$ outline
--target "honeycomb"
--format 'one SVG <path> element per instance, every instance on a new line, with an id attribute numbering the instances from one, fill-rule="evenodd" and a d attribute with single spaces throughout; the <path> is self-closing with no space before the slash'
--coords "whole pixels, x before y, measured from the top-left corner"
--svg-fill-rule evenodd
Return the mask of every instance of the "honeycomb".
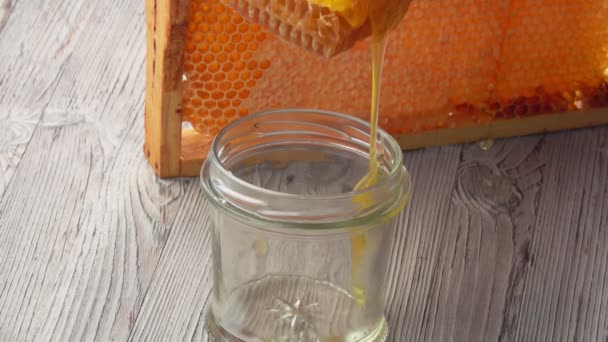
<path id="1" fill-rule="evenodd" d="M 383 76 L 380 124 L 391 134 L 412 133 L 441 128 L 468 126 L 495 120 L 608 106 L 608 2 L 604 0 L 512 0 L 508 2 L 477 0 L 453 0 L 435 1 L 413 0 L 405 17 L 392 33 Z M 330 58 L 307 52 L 296 44 L 286 42 L 264 26 L 244 20 L 240 14 L 216 0 L 191 0 L 185 46 L 183 120 L 191 122 L 198 132 L 212 136 L 227 123 L 251 112 L 279 108 L 317 108 L 347 113 L 367 120 L 370 97 L 370 55 L 366 41 L 353 41 L 351 48 Z M 318 4 L 325 0 L 311 0 Z"/>
<path id="2" fill-rule="evenodd" d="M 260 44 L 267 39 L 267 33 L 262 31 L 260 25 L 247 23 L 241 16 L 233 12 L 217 1 L 203 0 L 192 0 L 190 8 L 188 26 L 184 48 L 184 77 L 182 117 L 186 121 L 190 122 L 197 131 L 205 134 L 214 135 L 231 120 L 249 114 L 249 108 L 242 103 L 249 97 L 251 90 L 263 75 L 264 70 L 269 68 L 271 63 L 268 58 L 253 58 L 254 53 L 259 49 Z"/>
<path id="3" fill-rule="evenodd" d="M 356 40 L 364 37 L 366 29 L 365 18 L 361 13 L 365 11 L 357 8 L 344 7 L 345 1 L 339 4 L 340 12 L 334 11 L 327 7 L 322 6 L 327 0 L 271 0 L 225 0 L 228 5 L 246 18 L 261 25 L 285 40 L 315 53 L 329 57 L 352 47 Z M 357 3 L 365 3 L 361 1 Z"/>

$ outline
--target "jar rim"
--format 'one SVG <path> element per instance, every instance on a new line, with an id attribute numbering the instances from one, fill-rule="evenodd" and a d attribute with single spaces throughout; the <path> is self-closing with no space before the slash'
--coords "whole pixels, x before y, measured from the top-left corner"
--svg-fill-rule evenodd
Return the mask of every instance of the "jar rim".
<path id="1" fill-rule="evenodd" d="M 211 164 L 216 164 L 214 171 L 219 173 L 219 177 L 227 179 L 240 188 L 263 196 L 268 196 L 279 201 L 344 201 L 374 193 L 381 189 L 396 188 L 390 184 L 398 180 L 400 194 L 399 198 L 405 205 L 411 194 L 411 182 L 410 175 L 403 163 L 403 153 L 395 139 L 382 129 L 378 128 L 378 136 L 393 158 L 392 163 L 385 176 L 372 186 L 357 190 L 353 190 L 337 194 L 322 195 L 314 194 L 296 194 L 277 191 L 257 186 L 235 176 L 223 165 L 221 153 L 222 149 L 221 142 L 230 131 L 249 121 L 272 115 L 297 113 L 316 114 L 357 124 L 367 129 L 365 133 L 369 138 L 369 123 L 356 117 L 335 112 L 313 109 L 289 108 L 258 112 L 236 120 L 224 127 L 213 140 L 207 160 L 201 170 L 201 181 L 206 193 L 217 202 L 226 203 L 217 194 L 216 190 L 211 183 L 209 175 L 209 168 Z M 394 203 L 389 207 L 399 206 L 399 203 Z M 380 211 L 375 209 L 374 213 Z M 334 226 L 336 221 L 332 221 Z"/>
<path id="2" fill-rule="evenodd" d="M 305 195 L 285 193 L 267 189 L 254 185 L 232 175 L 230 171 L 223 167 L 220 170 L 225 176 L 234 178 L 241 185 L 251 188 L 263 193 L 277 197 L 288 198 L 305 198 L 309 200 L 322 199 L 328 200 L 333 199 L 342 199 L 364 194 L 380 187 L 387 182 L 399 172 L 403 162 L 403 155 L 399 147 L 399 153 L 396 154 L 397 158 L 393 164 L 393 166 L 388 174 L 372 186 L 358 190 L 354 190 L 338 194 L 330 195 Z M 332 116 L 360 123 L 369 127 L 369 123 L 355 117 L 335 112 L 322 110 L 312 109 L 292 108 L 294 109 L 281 109 L 258 112 L 236 120 L 224 127 L 216 136 L 212 143 L 209 154 L 215 161 L 220 162 L 220 157 L 218 151 L 219 143 L 226 133 L 244 121 L 269 115 L 279 113 L 301 112 L 321 114 Z M 379 128 L 377 133 L 384 138 L 391 136 L 383 130 Z M 387 141 L 393 140 L 392 137 Z"/>

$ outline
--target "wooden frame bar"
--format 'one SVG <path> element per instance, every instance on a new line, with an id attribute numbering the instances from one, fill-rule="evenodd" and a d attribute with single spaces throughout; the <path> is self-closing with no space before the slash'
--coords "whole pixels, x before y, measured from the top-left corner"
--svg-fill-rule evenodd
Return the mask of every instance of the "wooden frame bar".
<path id="1" fill-rule="evenodd" d="M 183 49 L 189 0 L 146 0 L 147 36 L 147 51 L 145 113 L 145 141 L 144 152 L 150 164 L 158 175 L 163 178 L 180 176 L 181 135 L 181 113 L 182 91 L 181 82 L 183 63 Z"/>

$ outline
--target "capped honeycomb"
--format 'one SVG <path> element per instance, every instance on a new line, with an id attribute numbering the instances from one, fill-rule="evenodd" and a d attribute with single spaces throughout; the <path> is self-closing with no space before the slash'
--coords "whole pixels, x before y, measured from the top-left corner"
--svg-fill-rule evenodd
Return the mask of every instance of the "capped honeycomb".
<path id="1" fill-rule="evenodd" d="M 512 0 L 508 2 L 479 0 L 447 0 L 441 1 L 413 0 L 405 17 L 392 33 L 383 76 L 380 125 L 391 134 L 413 133 L 442 128 L 462 127 L 504 119 L 608 106 L 608 2 L 604 0 Z M 317 108 L 347 113 L 367 120 L 369 116 L 371 67 L 368 43 L 359 39 L 334 44 L 349 49 L 330 58 L 323 57 L 324 53 L 310 53 L 263 25 L 245 20 L 241 14 L 216 0 L 192 0 L 189 11 L 185 48 L 182 115 L 201 134 L 212 136 L 230 121 L 257 111 L 280 108 Z M 322 11 L 323 0 L 312 0 Z"/>

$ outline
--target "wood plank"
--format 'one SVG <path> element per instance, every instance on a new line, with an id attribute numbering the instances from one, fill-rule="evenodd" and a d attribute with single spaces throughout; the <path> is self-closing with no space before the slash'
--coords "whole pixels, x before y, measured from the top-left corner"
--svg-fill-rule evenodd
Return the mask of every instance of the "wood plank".
<path id="1" fill-rule="evenodd" d="M 181 190 L 178 182 L 159 182 L 139 153 L 143 137 L 135 133 L 141 130 L 142 121 L 138 120 L 127 133 L 137 138 L 125 140 L 120 153 L 104 158 L 100 144 L 101 136 L 94 127 L 75 126 L 58 129 L 39 130 L 30 143 L 39 152 L 26 155 L 9 189 L 10 201 L 4 201 L 0 207 L 3 213 L 0 222 L 2 228 L 0 291 L 0 299 L 3 309 L 0 313 L 0 340 L 37 340 L 47 336 L 52 340 L 125 340 L 134 319 L 169 232 L 168 228 L 172 220 Z M 141 102 L 138 110 L 144 109 Z M 33 215 L 22 215 L 30 211 Z"/>
<path id="2" fill-rule="evenodd" d="M 145 19 L 143 2 L 108 1 L 97 2 L 58 1 L 18 2 L 15 11 L 24 18 L 14 20 L 29 28 L 32 22 L 50 23 L 30 30 L 51 31 L 35 50 L 44 53 L 51 47 L 57 47 L 49 53 L 64 62 L 60 68 L 37 68 L 26 83 L 45 88 L 44 80 L 54 80 L 53 88 L 45 93 L 44 116 L 34 133 L 27 151 L 15 172 L 0 205 L 0 341 L 46 340 L 59 341 L 126 340 L 170 231 L 182 191 L 181 183 L 160 181 L 146 162 L 142 154 L 145 62 Z M 37 97 L 30 98 L 20 92 L 21 86 L 1 92 L 5 99 L 17 97 L 24 106 L 37 105 Z M 77 25 L 78 33 L 71 34 L 72 40 L 62 50 L 58 44 L 69 29 Z M 27 65 L 26 61 L 15 58 L 14 65 Z M 2 39 L 11 39 L 2 32 Z M 9 29 L 12 18 L 4 29 Z"/>
<path id="3" fill-rule="evenodd" d="M 172 227 L 172 231 L 138 317 L 134 325 L 129 341 L 191 341 L 195 336 L 207 342 L 207 337 L 204 331 L 204 316 L 205 308 L 209 303 L 212 280 L 212 272 L 210 258 L 211 247 L 208 226 L 209 208 L 201 190 L 199 181 L 195 179 L 188 182 L 187 189 L 182 200 L 183 204 Z"/>
<path id="4" fill-rule="evenodd" d="M 432 280 L 425 286 L 419 286 L 410 294 L 410 298 L 425 298 L 402 310 L 408 323 L 399 335 L 406 339 L 414 337 L 422 341 L 497 341 L 506 322 L 504 315 L 517 306 L 515 295 L 519 289 L 529 241 L 533 232 L 534 210 L 541 178 L 536 150 L 540 137 L 529 137 L 499 142 L 487 152 L 475 145 L 470 145 L 463 149 L 455 183 L 448 217 L 437 238 L 440 244 L 439 251 L 436 255 L 420 255 L 434 266 L 428 270 L 428 275 Z"/>
<path id="5" fill-rule="evenodd" d="M 17 2 L 10 0 L 5 0 L 0 3 L 0 77 L 0 199 L 6 190 L 25 151 L 35 129 L 47 107 L 57 83 L 57 76 L 62 74 L 66 63 L 75 47 L 75 42 L 82 32 L 82 22 L 86 22 L 92 14 L 90 6 L 83 6 L 86 1 L 55 2 L 51 1 L 35 2 Z"/>
<path id="6" fill-rule="evenodd" d="M 606 258 L 608 206 L 606 202 L 607 144 L 608 127 L 598 129 L 549 135 L 542 139 L 534 137 L 501 141 L 487 153 L 473 145 L 463 150 L 448 219 L 439 236 L 440 251 L 437 255 L 419 254 L 419 258 L 433 265 L 413 278 L 416 283 L 424 273 L 433 280 L 414 288 L 402 313 L 405 324 L 393 334 L 395 340 L 440 341 L 546 341 L 569 340 L 602 341 L 608 337 L 606 326 L 608 291 L 606 287 Z"/>
<path id="7" fill-rule="evenodd" d="M 392 340 L 399 341 L 399 336 L 404 335 L 412 318 L 404 315 L 404 310 L 413 303 L 425 301 L 426 296 L 412 296 L 418 287 L 429 287 L 431 281 L 430 272 L 434 267 L 431 256 L 438 253 L 439 241 L 438 237 L 447 220 L 449 206 L 461 149 L 460 145 L 409 152 L 405 154 L 405 161 L 411 171 L 413 182 L 413 195 L 411 203 L 407 206 L 400 222 L 399 228 L 393 244 L 393 252 L 389 274 L 389 287 L 386 311 Z"/>
<path id="8" fill-rule="evenodd" d="M 529 269 L 535 271 L 527 273 L 520 300 L 526 304 L 518 311 L 519 323 L 512 332 L 513 337 L 520 340 L 558 340 L 603 341 L 608 340 L 608 267 L 608 128 L 584 131 L 576 136 L 558 135 L 548 136 L 541 152 L 544 156 L 543 186 L 540 192 L 541 200 L 538 204 L 536 221 L 537 229 L 530 244 Z M 535 318 L 532 325 L 531 317 Z"/>

